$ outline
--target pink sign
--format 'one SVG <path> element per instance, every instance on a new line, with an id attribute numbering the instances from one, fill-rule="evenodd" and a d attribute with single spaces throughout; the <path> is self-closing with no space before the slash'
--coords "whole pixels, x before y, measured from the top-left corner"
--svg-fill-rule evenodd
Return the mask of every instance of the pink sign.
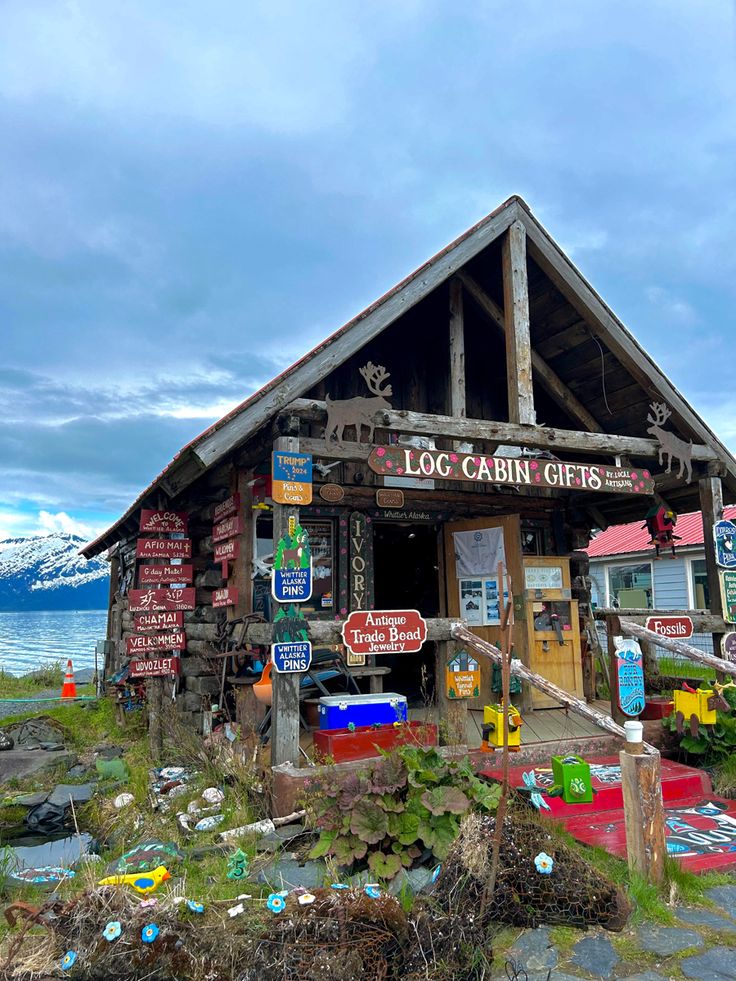
<path id="1" fill-rule="evenodd" d="M 187 558 L 191 557 L 191 539 L 172 539 L 138 538 L 135 557 L 156 559 Z"/>
<path id="2" fill-rule="evenodd" d="M 129 609 L 133 612 L 146 612 L 191 610 L 195 609 L 195 588 L 188 587 L 177 589 L 137 589 L 128 591 L 129 603 Z"/>
<path id="3" fill-rule="evenodd" d="M 214 522 L 217 523 L 225 518 L 235 514 L 240 510 L 240 495 L 235 493 L 215 507 L 213 517 Z"/>
<path id="4" fill-rule="evenodd" d="M 141 509 L 139 532 L 162 533 L 185 533 L 188 528 L 188 513 L 161 509 L 162 510 Z"/>
<path id="5" fill-rule="evenodd" d="M 167 583 L 191 583 L 193 578 L 193 566 L 189 564 L 175 565 L 141 565 L 138 569 L 138 585 L 151 585 Z"/>
<path id="6" fill-rule="evenodd" d="M 178 630 L 167 633 L 157 634 L 142 634 L 128 637 L 126 641 L 126 650 L 128 655 L 148 653 L 156 651 L 173 650 L 186 650 L 186 635 L 184 631 Z"/>
<path id="7" fill-rule="evenodd" d="M 224 588 L 213 590 L 212 604 L 214 608 L 232 606 L 236 605 L 238 600 L 238 590 L 233 587 L 228 587 Z"/>
<path id="8" fill-rule="evenodd" d="M 139 632 L 165 630 L 171 630 L 183 627 L 184 619 L 184 613 L 181 611 L 162 611 L 162 612 L 139 614 L 134 617 L 134 631 Z"/>
<path id="9" fill-rule="evenodd" d="M 214 551 L 214 561 L 223 561 L 236 559 L 239 555 L 240 541 L 237 539 L 229 539 L 216 545 Z"/>

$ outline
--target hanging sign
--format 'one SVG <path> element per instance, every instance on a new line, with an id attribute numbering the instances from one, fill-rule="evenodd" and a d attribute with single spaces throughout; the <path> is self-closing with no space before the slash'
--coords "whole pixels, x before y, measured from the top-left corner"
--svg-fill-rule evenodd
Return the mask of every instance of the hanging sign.
<path id="1" fill-rule="evenodd" d="M 722 520 L 714 523 L 714 536 L 716 557 L 716 561 L 719 566 L 726 568 L 736 568 L 736 524 L 729 520 Z"/>
<path id="2" fill-rule="evenodd" d="M 236 538 L 223 541 L 217 544 L 214 549 L 214 561 L 219 562 L 227 561 L 236 559 L 239 555 L 240 545 L 240 540 Z"/>
<path id="3" fill-rule="evenodd" d="M 648 470 L 593 464 L 566 463 L 555 461 L 500 457 L 439 450 L 423 450 L 394 446 L 373 447 L 368 459 L 370 469 L 381 475 L 415 476 L 507 485 L 636 494 L 651 495 L 654 491 L 654 481 Z"/>
<path id="4" fill-rule="evenodd" d="M 136 558 L 166 559 L 191 557 L 191 540 L 187 538 L 183 539 L 151 539 L 145 538 L 137 540 L 136 553 Z"/>
<path id="5" fill-rule="evenodd" d="M 348 649 L 355 654 L 380 654 L 415 653 L 420 651 L 427 638 L 427 624 L 417 610 L 390 610 L 388 611 L 352 611 L 342 626 L 343 641 Z"/>
<path id="6" fill-rule="evenodd" d="M 721 639 L 721 646 L 723 657 L 724 659 L 732 662 L 736 662 L 736 632 L 730 632 L 723 635 Z"/>
<path id="7" fill-rule="evenodd" d="M 141 565 L 138 569 L 138 585 L 151 585 L 167 583 L 191 583 L 193 579 L 193 568 L 192 564 L 168 565 Z"/>
<path id="8" fill-rule="evenodd" d="M 308 670 L 311 665 L 312 653 L 312 646 L 310 641 L 276 644 L 272 645 L 272 659 L 274 669 L 280 673 L 300 673 Z"/>
<path id="9" fill-rule="evenodd" d="M 188 529 L 188 513 L 162 509 L 158 510 L 141 509 L 139 531 L 151 533 L 185 533 Z"/>
<path id="10" fill-rule="evenodd" d="M 241 500 L 239 493 L 235 493 L 216 506 L 213 513 L 213 522 L 217 523 L 226 518 L 239 512 Z"/>
<path id="11" fill-rule="evenodd" d="M 307 531 L 296 523 L 290 534 L 281 538 L 275 550 L 272 577 L 272 595 L 277 602 L 305 602 L 311 598 L 313 582 L 311 550 Z"/>
<path id="12" fill-rule="evenodd" d="M 637 640 L 631 638 L 617 637 L 615 641 L 616 647 L 616 667 L 618 682 L 618 700 L 621 711 L 627 716 L 636 717 L 644 710 L 645 704 L 644 678 L 643 671 L 643 656 Z"/>
<path id="13" fill-rule="evenodd" d="M 129 609 L 133 612 L 144 612 L 190 610 L 195 609 L 195 588 L 151 589 L 141 589 L 129 590 L 128 594 L 129 600 Z"/>
<path id="14" fill-rule="evenodd" d="M 232 606 L 236 605 L 238 601 L 238 592 L 237 588 L 231 587 L 225 587 L 227 588 L 215 589 L 212 596 L 212 604 L 213 608 Z"/>
<path id="15" fill-rule="evenodd" d="M 376 503 L 378 507 L 385 508 L 404 508 L 405 499 L 403 490 L 388 488 L 381 488 L 376 491 Z"/>
<path id="16" fill-rule="evenodd" d="M 723 619 L 730 623 L 736 623 L 736 571 L 719 570 L 719 575 L 721 591 L 723 611 Z"/>
<path id="17" fill-rule="evenodd" d="M 319 490 L 319 496 L 328 503 L 338 503 L 343 500 L 345 493 L 344 489 L 340 485 L 333 483 L 326 483 L 321 486 Z"/>
<path id="18" fill-rule="evenodd" d="M 186 650 L 186 636 L 184 631 L 173 631 L 168 633 L 156 634 L 143 634 L 131 636 L 126 639 L 126 651 L 128 655 L 147 653 L 155 651 L 172 650 Z"/>
<path id="19" fill-rule="evenodd" d="M 274 502 L 289 505 L 309 505 L 312 501 L 312 454 L 301 454 L 295 451 L 275 451 L 272 456 L 272 498 Z"/>
<path id="20" fill-rule="evenodd" d="M 212 538 L 214 543 L 239 536 L 243 531 L 243 522 L 241 516 L 239 515 L 233 515 L 214 525 L 212 532 Z"/>
<path id="21" fill-rule="evenodd" d="M 351 610 L 365 610 L 373 607 L 373 539 L 370 530 L 371 518 L 365 516 L 359 512 L 353 512 L 350 517 L 349 590 L 350 601 L 349 605 Z"/>
<path id="22" fill-rule="evenodd" d="M 458 652 L 447 664 L 446 674 L 447 696 L 451 698 L 463 698 L 478 697 L 480 693 L 481 674 L 479 664 L 476 659 L 463 650 Z"/>
<path id="23" fill-rule="evenodd" d="M 180 671 L 180 661 L 179 657 L 174 656 L 172 657 L 131 660 L 128 666 L 129 678 L 154 677 L 163 677 L 171 675 L 178 675 Z"/>
<path id="24" fill-rule="evenodd" d="M 170 630 L 183 627 L 184 619 L 184 615 L 182 611 L 161 611 L 163 612 L 138 614 L 134 618 L 134 631 L 139 632 L 166 630 Z"/>
<path id="25" fill-rule="evenodd" d="M 664 637 L 668 637 L 674 639 L 686 639 L 692 637 L 693 633 L 693 620 L 688 616 L 684 616 L 675 615 L 671 616 L 651 616 L 646 620 L 645 628 Z"/>
<path id="26" fill-rule="evenodd" d="M 279 609 L 273 620 L 273 635 L 275 641 L 271 649 L 274 670 L 281 673 L 296 673 L 308 670 L 311 664 L 312 654 L 312 645 L 308 638 L 307 622 L 299 607 L 292 604 L 288 607 Z"/>

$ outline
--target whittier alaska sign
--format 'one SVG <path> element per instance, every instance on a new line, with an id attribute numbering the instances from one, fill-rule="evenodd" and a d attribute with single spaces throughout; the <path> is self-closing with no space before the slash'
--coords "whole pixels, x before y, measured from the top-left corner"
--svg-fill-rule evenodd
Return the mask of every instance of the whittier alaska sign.
<path id="1" fill-rule="evenodd" d="M 540 459 L 510 458 L 436 450 L 424 450 L 393 446 L 372 448 L 367 464 L 376 474 L 406 477 L 434 478 L 498 484 L 546 487 L 619 493 L 650 495 L 654 492 L 654 481 L 649 471 L 633 467 L 619 467 L 596 464 L 582 464 Z"/>

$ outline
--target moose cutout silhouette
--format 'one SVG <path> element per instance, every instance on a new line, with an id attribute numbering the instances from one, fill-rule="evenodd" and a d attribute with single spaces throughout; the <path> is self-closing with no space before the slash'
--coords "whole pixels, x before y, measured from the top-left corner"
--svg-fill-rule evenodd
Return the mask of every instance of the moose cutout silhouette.
<path id="1" fill-rule="evenodd" d="M 692 478 L 692 442 L 686 442 L 671 432 L 661 428 L 671 415 L 671 411 L 665 403 L 650 403 L 651 414 L 647 414 L 647 420 L 651 425 L 647 428 L 647 432 L 653 435 L 659 443 L 659 464 L 663 465 L 663 457 L 667 454 L 668 460 L 666 472 L 671 473 L 672 460 L 675 456 L 679 461 L 679 469 L 677 475 L 680 479 L 683 475 L 683 471 L 687 471 L 686 482 L 690 482 Z"/>
<path id="2" fill-rule="evenodd" d="M 355 442 L 361 442 L 362 426 L 368 429 L 368 443 L 372 442 L 377 423 L 375 417 L 378 412 L 389 410 L 391 406 L 386 397 L 392 396 L 392 388 L 390 384 L 381 389 L 381 385 L 391 376 L 383 366 L 377 366 L 369 361 L 365 366 L 359 369 L 373 397 L 358 396 L 347 400 L 334 400 L 326 396 L 327 420 L 324 439 L 329 442 L 333 437 L 338 443 L 342 443 L 345 427 L 355 427 Z"/>

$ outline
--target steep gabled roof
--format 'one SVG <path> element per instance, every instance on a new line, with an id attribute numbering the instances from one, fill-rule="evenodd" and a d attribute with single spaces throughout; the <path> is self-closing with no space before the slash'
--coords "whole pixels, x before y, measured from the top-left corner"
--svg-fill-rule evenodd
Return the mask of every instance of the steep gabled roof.
<path id="1" fill-rule="evenodd" d="M 186 445 L 139 496 L 115 524 L 81 551 L 88 557 L 98 554 L 122 538 L 122 527 L 144 503 L 159 491 L 172 499 L 206 470 L 221 461 L 292 401 L 302 396 L 396 320 L 472 260 L 518 220 L 526 227 L 528 253 L 567 301 L 574 307 L 647 394 L 665 400 L 672 410 L 672 419 L 682 433 L 697 442 L 712 444 L 725 463 L 732 486 L 736 489 L 736 461 L 574 266 L 518 196 L 512 197 L 294 364 Z"/>

